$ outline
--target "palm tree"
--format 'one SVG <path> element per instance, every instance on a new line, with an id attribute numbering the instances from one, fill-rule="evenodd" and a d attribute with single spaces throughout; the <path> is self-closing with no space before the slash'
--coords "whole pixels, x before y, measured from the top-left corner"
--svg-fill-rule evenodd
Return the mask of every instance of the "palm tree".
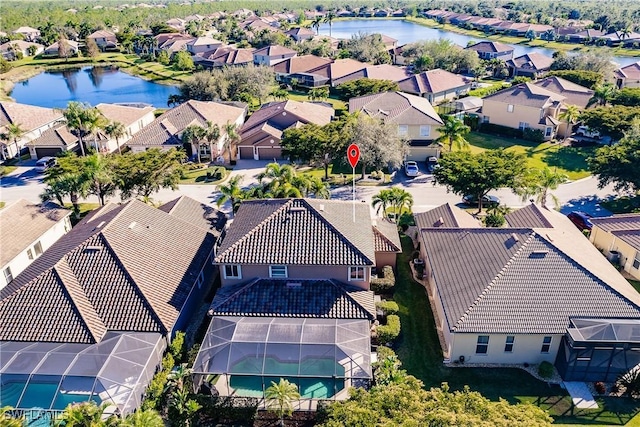
<path id="1" fill-rule="evenodd" d="M 228 123 L 224 126 L 224 130 L 228 136 L 225 139 L 224 150 L 227 150 L 229 154 L 229 164 L 232 160 L 232 151 L 234 151 L 236 146 L 240 139 L 239 133 L 237 131 L 238 128 L 236 124 L 227 122 Z"/>
<path id="2" fill-rule="evenodd" d="M 391 191 L 392 190 L 386 189 L 382 190 L 372 198 L 372 207 L 376 208 L 376 212 L 378 215 L 381 209 L 383 213 L 383 218 L 387 218 L 387 208 L 392 204 Z"/>
<path id="3" fill-rule="evenodd" d="M 110 138 L 115 138 L 116 140 L 118 151 L 121 155 L 121 147 L 118 139 L 124 137 L 126 134 L 126 129 L 124 125 L 120 122 L 112 121 L 106 125 L 104 129 L 106 134 Z"/>
<path id="4" fill-rule="evenodd" d="M 20 149 L 18 144 L 18 140 L 25 134 L 25 130 L 21 128 L 20 124 L 16 123 L 9 123 L 6 127 L 6 133 L 1 134 L 0 139 L 4 140 L 8 142 L 11 141 L 14 143 L 16 151 L 16 155 L 20 160 Z"/>
<path id="5" fill-rule="evenodd" d="M 217 151 L 217 146 L 218 146 L 217 142 L 220 138 L 221 135 L 220 128 L 217 124 L 212 123 L 211 121 L 207 120 L 206 122 L 206 126 L 203 133 L 204 139 L 209 145 L 209 152 L 211 157 L 210 160 L 213 160 L 213 143 L 216 142 L 216 153 Z"/>
<path id="6" fill-rule="evenodd" d="M 297 175 L 295 169 L 290 165 L 281 165 L 277 162 L 267 164 L 264 172 L 260 173 L 257 177 L 260 183 L 266 178 L 283 183 L 287 182 L 291 183 L 296 175 Z"/>
<path id="7" fill-rule="evenodd" d="M 517 193 L 522 197 L 523 202 L 531 197 L 536 196 L 536 202 L 545 207 L 551 190 L 555 190 L 563 183 L 567 182 L 568 178 L 565 174 L 559 172 L 554 168 L 544 167 L 546 168 L 532 170 L 525 174 L 523 183 Z M 551 194 L 555 206 L 558 207 L 558 198 Z"/>
<path id="8" fill-rule="evenodd" d="M 332 37 L 332 23 L 337 17 L 335 11 L 331 10 L 326 13 L 326 14 L 323 21 L 324 23 L 328 23 L 329 24 L 330 32 L 330 37 Z"/>
<path id="9" fill-rule="evenodd" d="M 64 117 L 67 123 L 68 128 L 78 136 L 82 156 L 85 156 L 85 150 L 83 138 L 88 134 L 96 131 L 101 122 L 99 110 L 91 107 L 90 105 L 74 101 L 71 101 L 63 112 Z"/>
<path id="10" fill-rule="evenodd" d="M 22 427 L 24 424 L 24 417 L 20 417 L 16 418 L 10 412 L 14 409 L 10 406 L 5 406 L 0 409 L 0 424 L 3 427 Z"/>
<path id="11" fill-rule="evenodd" d="M 319 28 L 321 25 L 323 21 L 323 20 L 322 16 L 316 16 L 313 20 L 311 24 L 311 27 L 315 29 L 317 36 L 319 33 Z"/>
<path id="12" fill-rule="evenodd" d="M 575 105 L 567 105 L 565 109 L 559 116 L 560 119 L 567 122 L 567 127 L 564 134 L 564 139 L 571 135 L 572 131 L 574 125 L 578 119 L 580 112 L 579 108 Z"/>
<path id="13" fill-rule="evenodd" d="M 436 140 L 436 142 L 446 144 L 449 146 L 449 151 L 451 152 L 454 145 L 460 150 L 468 148 L 469 144 L 464 136 L 471 131 L 469 126 L 465 125 L 463 121 L 453 116 L 444 116 L 444 125 L 436 130 L 441 134 Z"/>
<path id="14" fill-rule="evenodd" d="M 271 382 L 271 386 L 265 390 L 265 397 L 267 400 L 267 408 L 271 411 L 275 412 L 280 418 L 280 425 L 284 427 L 284 415 L 290 416 L 293 411 L 293 401 L 300 399 L 300 395 L 298 391 L 298 387 L 287 380 L 282 378 L 281 377 L 279 383 Z"/>
<path id="15" fill-rule="evenodd" d="M 181 139 L 184 144 L 190 144 L 194 146 L 197 154 L 197 159 L 198 163 L 201 163 L 201 151 L 200 147 L 205 137 L 206 130 L 202 127 L 198 125 L 190 125 L 185 128 L 182 135 Z"/>
<path id="16" fill-rule="evenodd" d="M 306 191 L 305 198 L 312 195 L 316 198 L 330 199 L 331 194 L 327 183 L 322 181 L 321 177 L 313 176 L 314 177 L 305 176 L 306 184 Z"/>
<path id="17" fill-rule="evenodd" d="M 601 106 L 605 106 L 613 97 L 616 91 L 615 85 L 607 84 L 598 85 L 594 90 L 594 94 L 587 104 L 586 108 L 596 104 Z"/>
<path id="18" fill-rule="evenodd" d="M 222 185 L 218 188 L 221 194 L 216 201 L 217 206 L 222 206 L 225 202 L 230 201 L 232 208 L 232 213 L 236 212 L 243 197 L 243 192 L 242 188 L 240 184 L 242 182 L 243 176 L 237 175 L 231 178 L 227 184 Z"/>
<path id="19" fill-rule="evenodd" d="M 71 404 L 58 416 L 54 423 L 55 426 L 74 427 L 102 427 L 107 425 L 107 422 L 102 420 L 105 409 L 109 406 L 105 403 L 99 406 L 94 401 L 89 401 L 81 403 Z"/>
<path id="20" fill-rule="evenodd" d="M 83 158 L 82 180 L 86 183 L 87 188 L 86 190 L 87 194 L 93 194 L 97 196 L 101 206 L 105 206 L 105 198 L 114 194 L 117 189 L 117 184 L 116 177 L 111 166 L 112 161 L 112 157 L 101 156 L 97 153 Z"/>
<path id="21" fill-rule="evenodd" d="M 413 204 L 413 198 L 411 194 L 407 191 L 397 187 L 393 187 L 395 188 L 390 189 L 390 199 L 393 210 L 396 215 L 396 218 L 399 218 L 402 214 L 403 209 L 407 209 L 410 211 Z"/>

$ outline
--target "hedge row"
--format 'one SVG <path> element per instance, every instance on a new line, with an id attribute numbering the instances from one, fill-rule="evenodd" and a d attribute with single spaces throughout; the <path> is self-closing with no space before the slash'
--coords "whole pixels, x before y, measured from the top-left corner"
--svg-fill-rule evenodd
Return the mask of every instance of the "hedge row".
<path id="1" fill-rule="evenodd" d="M 387 323 L 384 325 L 379 325 L 376 329 L 378 340 L 381 345 L 384 345 L 392 342 L 399 336 L 401 328 L 399 316 L 395 315 L 388 315 L 387 318 Z"/>
<path id="2" fill-rule="evenodd" d="M 386 315 L 395 315 L 398 313 L 399 309 L 398 304 L 394 301 L 388 301 L 384 300 L 376 303 L 376 308 L 381 309 L 384 313 Z"/>
<path id="3" fill-rule="evenodd" d="M 395 276 L 393 270 L 391 266 L 384 266 L 382 270 L 382 277 L 373 278 L 370 282 L 371 290 L 375 292 L 376 294 L 387 293 L 393 289 L 395 285 Z"/>

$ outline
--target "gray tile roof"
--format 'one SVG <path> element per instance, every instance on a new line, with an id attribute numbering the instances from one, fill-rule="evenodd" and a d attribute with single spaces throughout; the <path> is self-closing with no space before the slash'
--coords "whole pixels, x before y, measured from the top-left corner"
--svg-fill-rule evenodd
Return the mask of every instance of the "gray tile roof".
<path id="1" fill-rule="evenodd" d="M 300 102 L 292 100 L 275 102 L 263 104 L 260 109 L 255 112 L 249 117 L 240 130 L 241 136 L 244 140 L 256 127 L 262 127 L 265 123 L 273 128 L 274 123 L 271 119 L 275 116 L 280 114 L 284 115 L 289 114 L 296 118 L 298 122 L 307 123 L 313 123 L 319 125 L 324 125 L 329 123 L 335 113 L 333 108 L 320 103 L 304 102 Z M 287 121 L 293 123 L 293 119 Z"/>
<path id="2" fill-rule="evenodd" d="M 475 51 L 480 52 L 507 52 L 512 51 L 515 49 L 508 45 L 499 42 L 489 41 L 482 41 L 473 45 L 466 48 L 466 49 Z"/>
<path id="3" fill-rule="evenodd" d="M 397 225 L 386 220 L 382 219 L 376 221 L 373 226 L 375 241 L 375 252 L 402 252 L 400 238 L 398 233 L 398 229 Z"/>
<path id="4" fill-rule="evenodd" d="M 360 111 L 364 111 L 368 115 L 401 124 L 443 124 L 442 120 L 426 98 L 401 92 L 386 92 L 382 93 L 367 95 L 353 98 L 349 100 L 349 112 L 354 113 Z"/>
<path id="5" fill-rule="evenodd" d="M 453 331 L 471 333 L 564 333 L 569 324 L 569 317 L 600 317 L 639 318 L 640 307 L 622 295 L 619 291 L 591 273 L 586 266 L 581 265 L 545 237 L 530 229 L 507 229 L 428 229 L 422 231 L 422 237 L 427 249 L 429 260 L 448 323 Z"/>
<path id="6" fill-rule="evenodd" d="M 225 286 L 218 290 L 212 303 L 209 314 L 218 316 L 222 315 L 260 317 L 294 317 L 350 319 L 364 319 L 373 320 L 375 316 L 374 294 L 370 291 L 348 285 L 332 280 L 289 280 L 259 279 L 246 284 Z"/>
<path id="7" fill-rule="evenodd" d="M 505 63 L 508 67 L 519 68 L 536 71 L 541 70 L 548 70 L 555 59 L 550 57 L 536 52 L 525 54 L 509 60 L 505 61 Z"/>
<path id="8" fill-rule="evenodd" d="M 534 204 L 530 204 L 524 207 L 514 210 L 505 215 L 505 219 L 509 227 L 524 228 L 552 228 L 553 226 L 546 217 L 544 212 L 547 208 L 541 208 Z"/>
<path id="9" fill-rule="evenodd" d="M 181 196 L 157 208 L 188 223 L 202 228 L 213 233 L 214 235 L 219 236 L 225 225 L 227 219 L 225 214 L 216 208 L 211 206 L 206 205 L 186 196 Z"/>
<path id="10" fill-rule="evenodd" d="M 36 204 L 21 199 L 0 210 L 0 266 L 4 266 L 35 242 L 47 231 L 70 215 L 71 211 L 63 208 L 54 203 Z"/>
<path id="11" fill-rule="evenodd" d="M 545 108 L 555 102 L 559 102 L 565 99 L 565 97 L 546 89 L 537 86 L 532 83 L 523 83 L 497 92 L 482 99 L 485 101 L 495 101 L 510 104 L 527 106 L 541 108 Z"/>
<path id="12" fill-rule="evenodd" d="M 26 146 L 45 147 L 59 147 L 65 149 L 76 146 L 79 140 L 75 135 L 70 132 L 66 125 L 62 124 L 52 128 L 51 128 L 42 133 L 39 137 L 32 140 L 25 144 Z"/>
<path id="13" fill-rule="evenodd" d="M 425 228 L 474 228 L 480 226 L 480 222 L 465 211 L 449 203 L 447 203 L 428 211 L 414 214 L 414 217 L 416 224 L 420 229 Z"/>
<path id="14" fill-rule="evenodd" d="M 461 75 L 455 74 L 445 70 L 439 69 L 435 69 L 416 74 L 398 82 L 400 90 L 407 92 L 420 94 L 431 93 L 435 94 L 460 88 L 470 85 Z"/>
<path id="15" fill-rule="evenodd" d="M 625 242 L 638 251 L 640 251 L 640 230 L 615 230 L 610 232 L 619 239 Z"/>
<path id="16" fill-rule="evenodd" d="M 535 80 L 534 85 L 564 97 L 563 103 L 570 105 L 575 105 L 581 108 L 585 108 L 588 103 L 593 96 L 594 91 L 569 81 L 556 76 L 552 76 L 536 81 Z"/>
<path id="17" fill-rule="evenodd" d="M 609 217 L 593 218 L 591 220 L 593 224 L 604 231 L 625 230 L 640 230 L 640 213 L 635 214 L 628 214 L 614 215 Z"/>
<path id="18" fill-rule="evenodd" d="M 72 342 L 93 343 L 99 341 L 107 330 L 120 330 L 164 333 L 171 330 L 199 273 L 214 245 L 215 237 L 202 228 L 187 223 L 139 201 L 134 200 L 122 205 L 108 205 L 88 216 L 56 243 L 0 292 L 0 340 Z"/>
<path id="19" fill-rule="evenodd" d="M 32 131 L 48 124 L 62 119 L 64 114 L 54 109 L 35 106 L 12 102 L 0 101 L 0 131 L 9 124 L 18 124 L 26 131 Z"/>
<path id="20" fill-rule="evenodd" d="M 351 202 L 314 199 L 276 199 L 246 201 L 242 203 L 217 253 L 216 263 L 258 264 L 337 265 L 373 265 L 375 259 L 374 240 L 369 209 L 368 205 L 356 203 L 356 222 L 353 221 Z M 361 224 L 370 224 L 366 228 Z"/>

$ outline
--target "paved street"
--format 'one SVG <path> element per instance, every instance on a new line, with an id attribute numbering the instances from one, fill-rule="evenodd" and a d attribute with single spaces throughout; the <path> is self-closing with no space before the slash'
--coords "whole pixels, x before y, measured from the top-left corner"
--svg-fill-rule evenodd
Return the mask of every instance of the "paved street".
<path id="1" fill-rule="evenodd" d="M 558 197 L 562 212 L 566 213 L 573 210 L 583 210 L 595 216 L 605 216 L 610 214 L 599 206 L 600 201 L 609 197 L 614 197 L 615 193 L 611 186 L 601 189 L 597 189 L 597 179 L 590 177 L 562 185 L 553 193 Z M 422 212 L 447 202 L 459 204 L 461 197 L 452 193 L 448 193 L 443 186 L 434 186 L 430 175 L 424 174 L 414 178 L 407 178 L 400 170 L 393 179 L 393 185 L 398 186 L 410 192 L 414 199 L 414 212 Z M 31 166 L 21 166 L 9 176 L 0 178 L 0 201 L 10 202 L 23 198 L 33 202 L 39 202 L 39 195 L 43 190 L 42 175 L 34 171 Z M 153 200 L 159 203 L 163 203 L 183 194 L 207 204 L 214 204 L 219 194 L 214 185 L 180 185 L 179 190 L 175 191 L 165 189 L 152 196 Z M 264 170 L 267 161 L 240 161 L 231 175 L 244 175 L 243 186 L 249 186 L 257 181 L 257 175 Z M 500 198 L 502 203 L 512 207 L 518 207 L 528 203 L 523 201 L 507 188 L 489 193 Z M 373 186 L 356 186 L 356 199 L 370 204 L 372 196 L 385 187 Z M 333 199 L 352 200 L 352 189 L 349 185 L 332 190 Z M 97 198 L 91 197 L 86 201 L 97 203 Z M 114 197 L 112 201 L 119 201 L 119 197 Z"/>

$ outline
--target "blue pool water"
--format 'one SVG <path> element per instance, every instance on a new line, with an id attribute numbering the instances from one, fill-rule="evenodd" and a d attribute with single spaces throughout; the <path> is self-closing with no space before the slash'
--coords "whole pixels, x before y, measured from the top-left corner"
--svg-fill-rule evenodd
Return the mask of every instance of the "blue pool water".
<path id="1" fill-rule="evenodd" d="M 297 385 L 300 394 L 302 398 L 326 399 L 331 397 L 336 393 L 344 388 L 345 379 L 319 378 L 304 378 L 288 377 L 288 381 Z M 236 396 L 263 398 L 263 384 L 265 389 L 269 387 L 272 381 L 278 383 L 281 377 L 240 376 L 231 375 L 229 382 L 230 387 L 234 389 Z"/>
<path id="2" fill-rule="evenodd" d="M 35 382 L 31 381 L 23 393 L 25 382 L 8 382 L 3 384 L 0 388 L 0 406 L 10 406 L 23 409 L 34 408 L 38 408 L 62 410 L 66 408 L 69 404 L 87 401 L 91 398 L 89 394 L 73 393 L 63 393 L 57 392 L 58 383 L 48 382 Z M 101 403 L 100 399 L 94 396 L 92 400 Z M 23 398 L 19 401 L 21 394 Z"/>

